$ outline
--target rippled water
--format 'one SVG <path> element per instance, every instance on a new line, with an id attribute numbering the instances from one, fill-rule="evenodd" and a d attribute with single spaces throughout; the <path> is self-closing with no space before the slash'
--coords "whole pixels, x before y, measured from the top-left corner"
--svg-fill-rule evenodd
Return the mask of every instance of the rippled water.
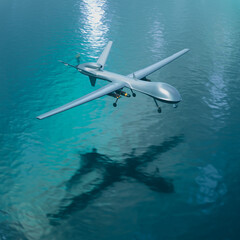
<path id="1" fill-rule="evenodd" d="M 185 0 L 159 1 L 155 0 L 145 1 L 74 0 L 62 1 L 2 0 L 0 4 L 0 147 L 0 239 L 137 239 L 141 240 L 160 239 L 239 239 L 240 195 L 239 159 L 240 77 L 240 2 L 236 0 L 195 1 Z M 150 76 L 153 81 L 164 81 L 179 89 L 183 100 L 177 109 L 162 104 L 163 113 L 159 115 L 152 99 L 139 93 L 136 98 L 120 99 L 117 109 L 112 107 L 113 98 L 105 97 L 39 122 L 35 116 L 73 100 L 93 90 L 87 77 L 58 63 L 58 58 L 74 64 L 76 53 L 82 52 L 82 61 L 95 61 L 109 40 L 115 41 L 105 69 L 119 73 L 127 74 L 160 60 L 184 48 L 190 48 L 191 52 Z M 106 84 L 99 80 L 97 88 Z"/>

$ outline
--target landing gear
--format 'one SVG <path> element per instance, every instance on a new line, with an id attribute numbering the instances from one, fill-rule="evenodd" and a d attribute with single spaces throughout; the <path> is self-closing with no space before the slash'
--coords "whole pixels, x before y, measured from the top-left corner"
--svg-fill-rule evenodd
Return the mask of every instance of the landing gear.
<path id="1" fill-rule="evenodd" d="M 113 107 L 117 107 L 117 105 L 118 99 L 121 97 L 117 97 L 115 103 L 113 103 Z"/>
<path id="2" fill-rule="evenodd" d="M 120 97 L 121 99 L 121 96 L 127 97 L 131 97 L 131 95 L 121 90 L 124 89 L 122 88 L 119 90 L 117 90 L 108 94 L 106 95 L 108 95 L 115 98 L 117 100 L 113 103 L 113 107 L 117 107 L 117 103 L 119 99 Z M 132 92 L 134 97 L 136 96 L 136 94 Z"/>
<path id="3" fill-rule="evenodd" d="M 158 109 L 158 111 L 157 109 L 158 113 L 161 113 L 162 111 L 161 107 L 159 106 L 155 98 L 153 98 L 156 105 Z"/>
<path id="4" fill-rule="evenodd" d="M 133 89 L 130 89 L 132 93 L 132 96 L 135 97 L 136 97 L 136 94 L 131 90 Z"/>
<path id="5" fill-rule="evenodd" d="M 179 106 L 177 104 L 173 104 L 173 108 L 177 108 Z"/>

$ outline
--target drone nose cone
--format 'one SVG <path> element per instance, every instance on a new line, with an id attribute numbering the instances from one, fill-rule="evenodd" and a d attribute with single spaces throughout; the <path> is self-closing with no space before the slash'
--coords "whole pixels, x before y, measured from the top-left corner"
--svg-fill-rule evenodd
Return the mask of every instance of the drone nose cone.
<path id="1" fill-rule="evenodd" d="M 180 94 L 177 89 L 170 85 L 165 83 L 161 83 L 161 84 L 162 85 L 158 86 L 158 90 L 160 93 L 164 101 L 165 100 L 170 102 L 174 102 L 176 103 L 181 101 L 182 99 Z"/>
<path id="2" fill-rule="evenodd" d="M 173 103 L 177 103 L 181 101 L 182 99 L 180 94 L 177 89 L 170 85 L 166 83 L 157 82 L 159 83 L 148 83 L 148 92 L 151 94 L 149 94 L 157 99 L 168 102 Z"/>

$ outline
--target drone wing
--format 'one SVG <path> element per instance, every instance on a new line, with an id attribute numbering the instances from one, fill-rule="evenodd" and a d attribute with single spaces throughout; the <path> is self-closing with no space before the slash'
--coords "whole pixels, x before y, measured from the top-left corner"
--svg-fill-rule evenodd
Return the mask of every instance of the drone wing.
<path id="1" fill-rule="evenodd" d="M 178 52 L 169 57 L 154 64 L 142 69 L 128 75 L 128 77 L 136 78 L 138 79 L 142 79 L 148 75 L 149 75 L 154 72 L 171 62 L 178 58 L 184 54 L 189 51 L 189 49 L 185 49 L 183 50 Z"/>
<path id="2" fill-rule="evenodd" d="M 67 110 L 80 105 L 98 98 L 103 96 L 120 89 L 124 87 L 125 85 L 124 81 L 119 83 L 111 83 L 103 87 L 84 96 L 71 102 L 64 105 L 48 112 L 38 116 L 37 118 L 39 119 L 43 119 L 45 118 L 56 114 Z"/>

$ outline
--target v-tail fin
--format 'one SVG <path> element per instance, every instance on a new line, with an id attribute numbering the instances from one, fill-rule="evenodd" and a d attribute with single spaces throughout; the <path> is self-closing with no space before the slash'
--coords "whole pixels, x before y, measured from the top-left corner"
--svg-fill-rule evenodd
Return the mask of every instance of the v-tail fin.
<path id="1" fill-rule="evenodd" d="M 109 41 L 102 53 L 99 58 L 97 62 L 99 64 L 102 66 L 101 69 L 104 69 L 105 64 L 107 60 L 109 53 L 111 49 L 112 43 L 114 42 L 110 41 Z"/>

